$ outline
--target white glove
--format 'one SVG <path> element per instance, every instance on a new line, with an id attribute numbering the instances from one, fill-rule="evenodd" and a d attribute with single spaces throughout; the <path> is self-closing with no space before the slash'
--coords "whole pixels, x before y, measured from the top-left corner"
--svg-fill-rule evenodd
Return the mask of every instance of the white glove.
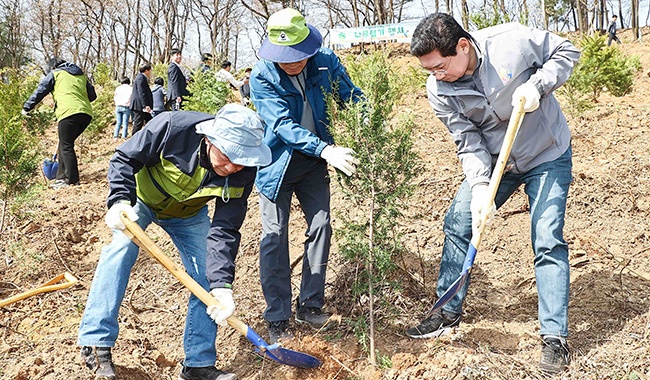
<path id="1" fill-rule="evenodd" d="M 481 227 L 482 214 L 488 198 L 489 197 L 488 190 L 488 185 L 484 184 L 477 184 L 472 187 L 472 195 L 470 207 L 472 218 L 472 236 L 477 236 L 478 232 Z M 485 211 L 488 216 L 485 222 L 487 222 L 496 215 L 496 208 L 493 200 L 489 208 L 489 209 Z"/>
<path id="2" fill-rule="evenodd" d="M 105 217 L 105 221 L 108 226 L 112 229 L 117 230 L 124 230 L 125 226 L 122 221 L 120 217 L 120 212 L 124 211 L 130 220 L 135 222 L 139 218 L 133 207 L 128 203 L 121 203 L 121 200 L 113 204 L 108 211 Z"/>
<path id="3" fill-rule="evenodd" d="M 539 107 L 539 101 L 541 96 L 536 86 L 530 82 L 526 82 L 515 89 L 512 98 L 512 106 L 515 107 L 517 106 L 520 98 L 523 97 L 525 98 L 525 102 L 523 108 L 523 112 L 531 112 L 535 110 Z"/>
<path id="4" fill-rule="evenodd" d="M 352 149 L 338 146 L 328 145 L 321 153 L 321 157 L 327 161 L 327 163 L 340 170 L 348 176 L 351 176 L 356 170 L 355 165 L 359 164 L 359 161 L 353 156 L 355 153 Z"/>
<path id="5" fill-rule="evenodd" d="M 235 308 L 235 304 L 233 298 L 233 293 L 232 289 L 226 288 L 214 288 L 210 293 L 221 305 L 221 307 L 217 306 L 209 306 L 206 311 L 209 316 L 218 324 L 223 326 L 227 324 L 226 320 L 234 313 Z"/>
<path id="6" fill-rule="evenodd" d="M 28 110 L 27 112 L 24 108 L 23 110 L 22 108 L 21 113 L 23 116 L 28 116 Z"/>

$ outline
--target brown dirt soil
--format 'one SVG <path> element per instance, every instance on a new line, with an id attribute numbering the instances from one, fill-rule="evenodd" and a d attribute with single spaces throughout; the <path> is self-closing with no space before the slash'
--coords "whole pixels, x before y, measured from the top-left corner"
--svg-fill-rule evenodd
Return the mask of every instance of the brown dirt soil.
<path id="1" fill-rule="evenodd" d="M 443 238 L 442 219 L 462 177 L 454 146 L 444 127 L 433 117 L 423 89 L 405 97 L 401 112 L 411 113 L 418 126 L 415 137 L 424 165 L 402 226 L 403 240 L 409 251 L 400 260 L 403 291 L 397 295 L 390 292 L 391 309 L 383 306 L 377 316 L 376 348 L 393 366 L 387 369 L 373 368 L 347 322 L 351 308 L 359 308 L 362 301 L 349 299 L 349 271 L 334 247 L 328 275 L 327 307 L 344 321 L 333 331 L 317 332 L 297 326 L 297 338 L 290 347 L 313 355 L 324 361 L 320 369 L 302 370 L 259 359 L 250 343 L 231 328 L 222 328 L 217 340 L 219 356 L 218 367 L 238 373 L 242 379 L 543 379 L 537 368 L 540 347 L 536 307 L 537 298 L 532 262 L 526 200 L 520 190 L 506 203 L 490 226 L 476 261 L 462 325 L 453 334 L 436 340 L 413 340 L 406 337 L 403 330 L 419 320 L 432 304 Z M 650 43 L 633 43 L 628 31 L 622 33 L 624 51 L 640 56 L 644 69 L 636 78 L 634 92 L 620 99 L 604 94 L 595 108 L 577 117 L 568 116 L 573 133 L 574 181 L 568 201 L 565 235 L 570 247 L 571 277 L 570 327 L 571 331 L 572 365 L 562 378 L 581 379 L 650 379 L 650 268 L 650 161 L 648 157 L 650 108 L 650 77 Z M 91 379 L 92 375 L 83 367 L 76 344 L 77 330 L 101 247 L 109 242 L 112 234 L 104 224 L 107 162 L 115 146 L 108 127 L 103 137 L 79 139 L 81 186 L 56 192 L 44 186 L 37 201 L 27 202 L 12 214 L 5 213 L 2 235 L 0 300 L 36 287 L 66 270 L 79 277 L 80 283 L 69 289 L 41 294 L 0 309 L 0 379 L 13 380 Z M 142 253 L 134 268 L 120 315 L 120 336 L 113 353 L 120 380 L 177 379 L 183 354 L 182 336 L 188 292 L 164 268 Z M 266 329 L 261 316 L 265 306 L 258 278 L 258 243 L 260 228 L 257 196 L 251 195 L 248 217 L 242 230 L 243 238 L 237 265 L 235 296 L 239 316 L 265 338 Z M 292 260 L 300 255 L 305 225 L 297 205 L 291 219 Z M 160 228 L 153 226 L 147 231 L 174 260 L 180 262 L 173 246 Z M 393 57 L 399 67 L 415 66 L 416 62 L 402 46 Z M 333 180 L 333 211 L 348 208 Z M 49 131 L 43 149 L 55 145 L 54 131 Z M 301 279 L 296 268 L 294 279 L 294 295 Z M 41 176 L 33 181 L 43 183 Z"/>

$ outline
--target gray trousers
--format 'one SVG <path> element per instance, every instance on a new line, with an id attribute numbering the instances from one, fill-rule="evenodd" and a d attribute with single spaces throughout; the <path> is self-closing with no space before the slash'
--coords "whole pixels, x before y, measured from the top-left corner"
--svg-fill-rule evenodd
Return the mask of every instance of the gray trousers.
<path id="1" fill-rule="evenodd" d="M 326 161 L 320 158 L 310 157 L 294 151 L 275 203 L 260 194 L 260 204 L 263 230 L 260 248 L 260 273 L 262 290 L 267 303 L 264 318 L 270 322 L 287 320 L 291 317 L 292 305 L 291 276 L 289 252 L 288 227 L 292 196 L 295 193 L 308 225 L 304 247 L 304 256 L 302 262 L 302 278 L 298 302 L 300 306 L 322 308 L 324 303 L 324 289 L 326 270 L 330 248 L 332 231 L 330 223 L 330 181 Z"/>

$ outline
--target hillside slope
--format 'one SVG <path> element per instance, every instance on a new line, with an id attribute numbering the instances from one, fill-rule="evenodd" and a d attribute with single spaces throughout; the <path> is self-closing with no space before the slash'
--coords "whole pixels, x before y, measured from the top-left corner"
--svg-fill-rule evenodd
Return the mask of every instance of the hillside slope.
<path id="1" fill-rule="evenodd" d="M 417 124 L 416 140 L 425 168 L 416 181 L 416 194 L 408 201 L 408 223 L 403 223 L 404 240 L 411 253 L 403 256 L 403 295 L 395 302 L 396 314 L 378 315 L 377 349 L 392 361 L 392 369 L 371 369 L 350 327 L 344 323 L 328 333 L 299 329 L 293 348 L 315 355 L 325 363 L 319 370 L 301 370 L 258 359 L 248 341 L 230 328 L 222 328 L 217 341 L 220 367 L 238 373 L 242 379 L 538 379 L 539 346 L 535 281 L 533 272 L 526 201 L 521 190 L 507 202 L 489 228 L 477 258 L 461 328 L 438 340 L 410 340 L 403 331 L 422 317 L 432 304 L 443 238 L 441 221 L 462 177 L 454 146 L 444 127 L 433 117 L 423 89 L 406 97 L 399 112 L 412 113 Z M 642 73 L 636 78 L 634 93 L 618 99 L 604 94 L 594 109 L 569 120 L 573 134 L 574 178 L 569 200 L 565 233 L 570 246 L 571 278 L 570 317 L 572 364 L 565 377 L 579 379 L 650 379 L 650 231 L 648 224 L 650 209 L 650 131 L 650 78 Z M 104 137 L 80 139 L 81 185 L 57 192 L 47 189 L 21 209 L 21 220 L 5 215 L 0 272 L 0 300 L 41 285 L 53 277 L 68 270 L 80 279 L 80 283 L 70 289 L 38 295 L 0 309 L 0 380 L 91 379 L 80 359 L 75 337 L 101 247 L 110 241 L 111 233 L 104 224 L 107 163 L 115 147 L 108 128 Z M 113 353 L 120 379 L 177 379 L 183 354 L 182 336 L 188 291 L 158 264 L 142 253 L 134 268 L 120 315 L 120 337 Z M 265 338 L 267 332 L 261 316 L 265 306 L 259 282 L 258 261 L 260 226 L 256 192 L 251 196 L 238 260 L 235 294 L 238 315 Z M 348 271 L 334 248 L 328 276 L 327 309 L 346 319 L 351 301 L 344 290 Z M 301 254 L 305 225 L 297 206 L 290 220 L 292 260 Z M 650 68 L 650 35 L 643 44 L 631 43 L 625 32 L 621 49 L 640 56 L 645 72 Z M 180 262 L 171 242 L 161 230 L 153 225 L 148 232 L 173 259 Z M 397 67 L 405 68 L 418 62 L 400 48 L 393 58 Z M 333 180 L 333 211 L 347 206 Z M 52 129 L 43 144 L 44 152 L 57 143 Z M 294 271 L 294 292 L 300 284 L 299 270 Z"/>

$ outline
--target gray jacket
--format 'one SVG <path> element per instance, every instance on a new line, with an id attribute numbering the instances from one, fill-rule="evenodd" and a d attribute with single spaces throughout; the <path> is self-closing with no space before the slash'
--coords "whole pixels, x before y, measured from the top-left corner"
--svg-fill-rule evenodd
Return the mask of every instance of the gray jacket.
<path id="1" fill-rule="evenodd" d="M 509 23 L 477 31 L 472 34 L 478 42 L 478 63 L 473 75 L 466 75 L 454 82 L 437 81 L 432 74 L 427 81 L 428 98 L 438 118 L 447 126 L 457 146 L 457 153 L 470 186 L 480 183 L 488 183 L 502 143 L 513 108 L 511 102 L 513 92 L 520 85 L 529 81 L 537 87 L 542 97 L 538 109 L 526 114 L 512 150 L 509 163 L 510 170 L 519 173 L 526 172 L 541 164 L 556 159 L 568 149 L 571 137 L 567 122 L 556 99 L 552 93 L 568 79 L 580 55 L 579 50 L 566 39 L 545 31 L 531 29 L 516 23 Z"/>

